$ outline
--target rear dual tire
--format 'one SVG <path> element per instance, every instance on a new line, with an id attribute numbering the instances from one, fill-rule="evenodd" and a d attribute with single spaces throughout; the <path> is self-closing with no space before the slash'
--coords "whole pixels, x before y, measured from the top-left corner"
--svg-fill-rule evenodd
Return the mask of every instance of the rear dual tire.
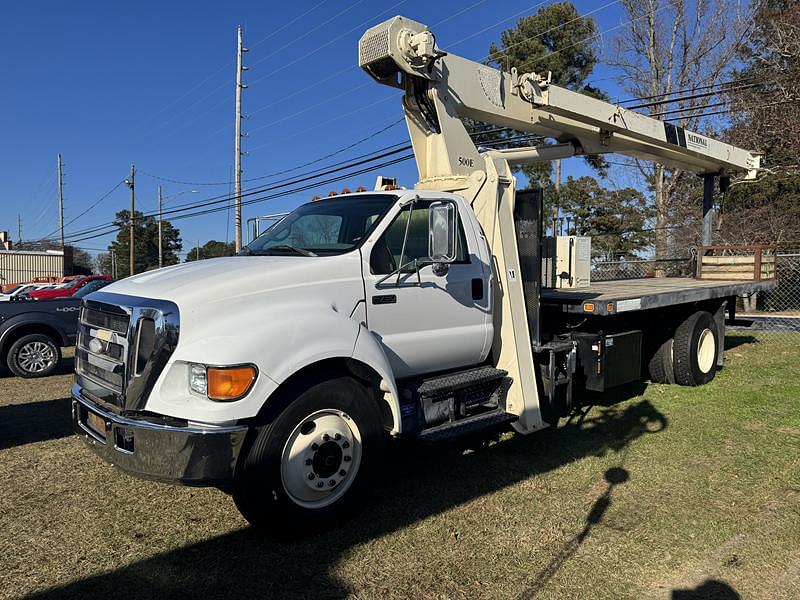
<path id="1" fill-rule="evenodd" d="M 652 356 L 648 364 L 648 368 L 651 380 L 656 383 L 665 384 L 675 384 L 673 352 L 674 339 L 671 337 L 662 342 Z"/>
<path id="2" fill-rule="evenodd" d="M 713 380 L 716 372 L 718 351 L 720 341 L 720 337 L 717 326 L 712 315 L 704 311 L 694 313 L 689 317 L 676 329 L 673 345 L 674 367 L 675 379 L 678 384 L 686 386 L 696 386 L 705 384 Z"/>
<path id="3" fill-rule="evenodd" d="M 686 386 L 696 386 L 711 382 L 716 373 L 718 350 L 721 339 L 720 332 L 712 315 L 705 311 L 698 311 L 687 318 L 678 326 L 673 335 L 662 342 L 656 350 L 647 365 L 652 382 L 666 384 L 676 383 Z"/>

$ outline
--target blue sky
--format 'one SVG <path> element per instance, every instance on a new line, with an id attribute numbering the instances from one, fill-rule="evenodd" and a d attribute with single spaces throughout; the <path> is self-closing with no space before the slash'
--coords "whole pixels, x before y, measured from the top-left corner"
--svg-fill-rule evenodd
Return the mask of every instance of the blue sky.
<path id="1" fill-rule="evenodd" d="M 18 213 L 22 219 L 23 239 L 38 239 L 57 230 L 56 153 L 61 152 L 65 166 L 65 222 L 74 219 L 127 176 L 132 161 L 137 165 L 137 210 L 152 211 L 156 209 L 156 187 L 161 182 L 165 196 L 179 195 L 166 202 L 166 208 L 228 193 L 228 185 L 202 186 L 198 183 L 229 181 L 233 158 L 235 27 L 244 26 L 248 89 L 244 92 L 245 133 L 244 179 L 281 171 L 320 157 L 387 126 L 401 117 L 399 91 L 375 84 L 357 68 L 357 41 L 366 28 L 398 13 L 432 26 L 440 47 L 479 61 L 503 30 L 517 22 L 513 15 L 534 13 L 539 2 L 516 0 L 409 1 L 302 1 L 291 3 L 153 2 L 5 2 L 0 27 L 0 135 L 0 227 L 16 239 Z M 181 230 L 185 251 L 210 239 L 233 240 L 232 211 L 173 221 Z M 67 234 L 111 221 L 116 211 L 128 208 L 128 189 L 122 184 L 95 208 L 67 227 Z M 593 12 L 601 31 L 609 31 L 625 20 L 620 5 L 578 0 L 574 2 L 581 13 Z M 334 162 L 408 139 L 402 123 L 324 163 Z M 286 211 L 327 188 L 244 207 L 244 217 Z M 387 168 L 385 173 L 410 186 L 417 178 L 413 161 Z M 615 96 L 616 90 L 609 71 L 600 66 L 592 78 Z M 93 252 L 106 247 L 113 235 L 77 243 Z M 373 185 L 376 173 L 370 173 L 332 187 Z M 564 175 L 584 173 L 580 159 L 566 162 Z M 159 180 L 150 175 L 192 183 L 182 184 Z"/>

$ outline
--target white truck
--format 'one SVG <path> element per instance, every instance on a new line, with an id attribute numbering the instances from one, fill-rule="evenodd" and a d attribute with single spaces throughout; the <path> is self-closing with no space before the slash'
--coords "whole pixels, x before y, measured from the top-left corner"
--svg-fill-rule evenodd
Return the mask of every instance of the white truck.
<path id="1" fill-rule="evenodd" d="M 579 155 L 617 152 L 691 170 L 711 181 L 737 171 L 756 172 L 760 158 L 742 149 L 558 87 L 536 74 L 505 73 L 440 51 L 426 26 L 398 16 L 367 31 L 360 41 L 360 66 L 378 82 L 404 89 L 403 106 L 420 174 L 416 188 L 340 195 L 300 206 L 234 257 L 195 262 L 129 277 L 83 299 L 71 408 L 75 429 L 101 457 L 133 475 L 193 485 L 216 485 L 231 492 L 241 513 L 254 525 L 290 531 L 334 523 L 369 486 L 388 437 L 413 436 L 438 440 L 503 425 L 525 435 L 554 424 L 577 404 L 582 390 L 603 390 L 648 376 L 655 381 L 697 385 L 710 381 L 723 358 L 724 313 L 736 296 L 768 285 L 760 282 L 669 279 L 595 283 L 583 290 L 550 289 L 542 286 L 541 197 L 535 191 L 515 192 L 514 165 Z M 554 138 L 558 144 L 509 150 L 477 149 L 464 126 L 465 117 Z"/>

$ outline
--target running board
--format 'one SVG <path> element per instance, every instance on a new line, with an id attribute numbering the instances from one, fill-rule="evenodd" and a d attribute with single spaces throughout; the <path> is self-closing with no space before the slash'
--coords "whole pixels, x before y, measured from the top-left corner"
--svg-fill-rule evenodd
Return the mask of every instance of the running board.
<path id="1" fill-rule="evenodd" d="M 420 439 L 431 442 L 446 442 L 467 435 L 488 429 L 511 423 L 517 420 L 519 416 L 507 413 L 502 407 L 494 410 L 465 418 L 457 421 L 445 423 L 423 431 L 418 435 Z"/>

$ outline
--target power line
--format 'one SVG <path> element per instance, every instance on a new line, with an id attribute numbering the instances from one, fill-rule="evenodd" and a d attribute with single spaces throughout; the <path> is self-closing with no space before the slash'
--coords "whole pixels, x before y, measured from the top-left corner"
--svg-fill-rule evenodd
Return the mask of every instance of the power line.
<path id="1" fill-rule="evenodd" d="M 290 61 L 254 80 L 250 83 L 255 84 L 284 70 L 300 62 L 349 35 L 354 31 L 361 29 L 387 13 L 390 13 L 409 0 L 400 0 L 387 9 L 359 24 L 312 50 Z M 338 14 L 335 18 L 346 12 L 355 6 L 362 3 L 365 0 L 360 0 L 352 4 L 344 11 Z"/>
<path id="2" fill-rule="evenodd" d="M 649 12 L 638 17 L 630 19 L 596 34 L 585 38 L 573 44 L 569 45 L 547 54 L 544 58 L 555 55 L 591 40 L 593 39 L 600 38 L 606 34 L 631 24 L 646 17 L 652 16 L 668 7 L 666 4 Z"/>
<path id="3" fill-rule="evenodd" d="M 126 181 L 121 179 L 115 186 L 93 203 L 90 207 L 63 225 L 66 227 L 85 215 L 92 210 L 104 200 L 108 197 Z M 57 229 L 36 241 L 41 241 L 39 242 L 46 240 L 57 233 L 58 229 Z"/>
<path id="4" fill-rule="evenodd" d="M 636 102 L 661 98 L 677 94 L 711 89 L 719 87 L 755 81 L 755 78 L 751 77 L 721 82 L 700 86 L 694 86 L 690 88 L 685 88 L 654 95 L 630 98 L 622 100 L 618 100 L 615 104 L 624 104 L 632 102 Z"/>
<path id="5" fill-rule="evenodd" d="M 401 147 L 392 149 L 379 154 L 369 153 L 369 158 L 344 164 L 340 163 L 304 174 L 296 179 L 286 179 L 268 186 L 253 189 L 242 193 L 243 197 L 253 196 L 264 192 L 278 189 L 304 182 L 372 162 L 395 155 L 412 148 L 409 144 Z M 226 194 L 191 203 L 177 206 L 163 212 L 164 215 L 177 214 L 195 209 L 227 202 L 232 198 Z M 72 238 L 116 226 L 111 222 L 70 233 L 68 237 Z M 154 216 L 158 213 L 141 212 L 141 216 L 146 218 Z"/>
<path id="6" fill-rule="evenodd" d="M 306 31 L 302 35 L 294 37 L 290 41 L 253 63 L 254 67 L 262 63 L 268 59 L 309 36 L 310 35 L 341 17 L 365 1 L 366 0 L 358 0 L 337 13 L 332 17 L 312 28 Z M 313 8 L 316 8 L 325 2 L 321 2 Z"/>
<path id="7" fill-rule="evenodd" d="M 359 68 L 351 65 L 333 73 L 322 79 L 316 79 L 309 85 L 268 104 L 247 112 L 250 117 L 258 113 L 282 103 L 296 96 L 311 90 L 318 90 L 321 84 L 336 78 L 345 73 Z M 480 0 L 473 4 L 433 24 L 430 28 L 435 28 L 465 13 L 486 2 L 488 0 Z"/>
<path id="8" fill-rule="evenodd" d="M 517 42 L 501 49 L 497 52 L 488 55 L 481 60 L 489 60 L 494 55 L 503 53 L 515 47 L 534 39 L 539 38 L 547 34 L 560 29 L 571 23 L 584 19 L 621 1 L 622 0 L 613 0 L 606 4 L 586 13 L 577 15 L 578 16 L 540 33 L 532 36 L 528 36 Z M 496 59 L 494 62 L 498 62 Z"/>
<path id="9" fill-rule="evenodd" d="M 677 113 L 690 112 L 701 110 L 708 108 L 722 106 L 727 104 L 727 101 L 720 101 L 722 102 L 707 103 L 709 104 L 695 106 L 691 107 L 674 109 L 657 113 L 652 113 L 648 116 L 653 117 L 661 117 Z"/>
<path id="10" fill-rule="evenodd" d="M 298 170 L 307 166 L 313 165 L 326 159 L 342 153 L 375 137 L 394 127 L 406 119 L 403 117 L 376 131 L 354 142 L 325 155 L 297 166 L 287 169 L 252 178 L 242 179 L 242 183 L 264 180 L 273 177 Z M 178 180 L 155 175 L 138 169 L 138 173 L 154 179 L 182 185 L 199 186 L 214 186 L 229 185 L 230 181 L 206 182 L 194 182 Z"/>
<path id="11" fill-rule="evenodd" d="M 252 198 L 241 203 L 244 205 L 249 205 L 298 193 L 329 185 L 348 178 L 377 170 L 400 163 L 413 158 L 413 154 L 409 154 L 404 156 L 390 160 L 380 164 L 367 167 L 363 169 L 318 182 L 311 183 L 302 187 L 293 189 L 287 190 L 266 196 Z M 173 217 L 172 220 L 179 220 L 228 210 L 226 206 L 218 207 L 202 210 L 187 214 Z M 73 240 L 74 242 L 78 242 L 105 236 L 125 226 L 123 223 L 122 225 L 114 225 L 106 228 L 107 230 L 93 235 L 89 235 Z"/>
<path id="12" fill-rule="evenodd" d="M 646 108 L 684 101 L 704 98 L 720 94 L 720 93 L 743 89 L 747 89 L 760 86 L 762 84 L 749 84 L 727 88 L 721 91 L 714 91 L 697 93 L 672 99 L 648 102 L 626 107 L 629 110 L 633 110 L 642 108 Z"/>
<path id="13" fill-rule="evenodd" d="M 452 43 L 448 44 L 448 47 L 454 47 L 482 34 L 506 22 L 522 15 L 530 12 L 546 4 L 550 0 L 545 0 L 503 19 L 497 22 Z"/>

